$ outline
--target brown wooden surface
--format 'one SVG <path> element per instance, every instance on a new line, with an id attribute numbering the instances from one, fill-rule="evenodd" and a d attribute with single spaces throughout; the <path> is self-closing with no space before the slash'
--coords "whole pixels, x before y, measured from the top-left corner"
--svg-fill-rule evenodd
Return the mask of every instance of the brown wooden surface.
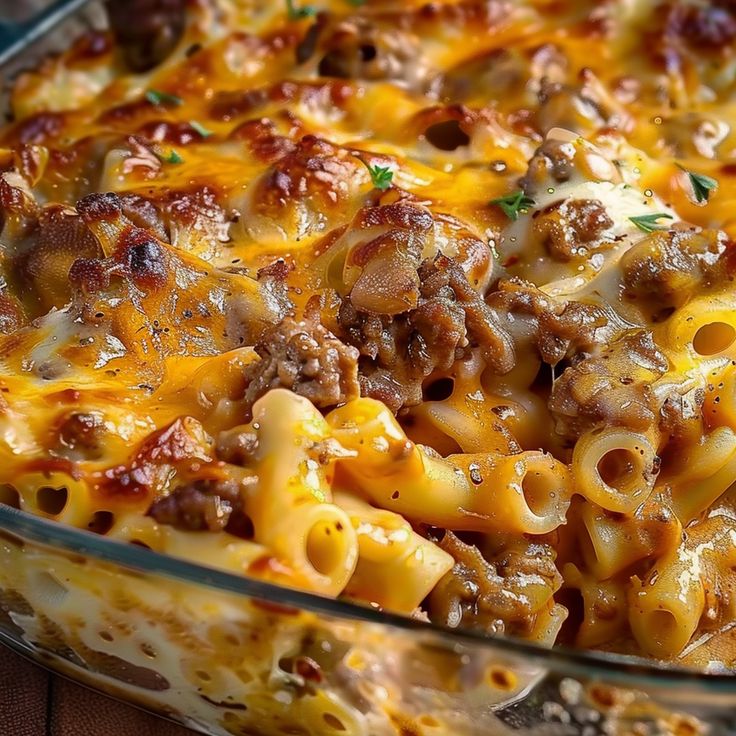
<path id="1" fill-rule="evenodd" d="M 193 736 L 193 732 L 124 705 L 50 674 L 0 645 L 0 735 L 5 736 Z"/>

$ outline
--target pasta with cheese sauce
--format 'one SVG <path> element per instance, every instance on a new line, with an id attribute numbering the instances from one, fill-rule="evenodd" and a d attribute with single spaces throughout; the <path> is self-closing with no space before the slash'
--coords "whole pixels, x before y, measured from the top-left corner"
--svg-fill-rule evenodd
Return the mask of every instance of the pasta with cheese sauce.
<path id="1" fill-rule="evenodd" d="M 113 15 L 112 31 L 92 31 L 13 83 L 10 121 L 0 133 L 0 501 L 64 523 L 222 569 L 457 627 L 732 670 L 736 665 L 733 643 L 736 440 L 735 154 L 733 84 L 736 10 L 727 2 L 627 2 L 317 0 L 314 4 L 201 0 L 156 30 Z"/>

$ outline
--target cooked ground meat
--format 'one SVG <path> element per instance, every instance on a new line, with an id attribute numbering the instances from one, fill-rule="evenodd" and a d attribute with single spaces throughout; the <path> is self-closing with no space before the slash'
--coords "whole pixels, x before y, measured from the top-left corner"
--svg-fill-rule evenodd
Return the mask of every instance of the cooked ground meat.
<path id="1" fill-rule="evenodd" d="M 384 31 L 368 19 L 355 16 L 348 20 L 342 20 L 332 27 L 320 29 L 318 25 L 306 39 L 300 51 L 304 57 L 311 44 L 322 55 L 318 65 L 318 73 L 323 76 L 345 79 L 389 80 L 400 86 L 427 93 L 439 79 L 438 71 L 433 69 L 420 47 L 415 36 L 396 27 Z M 317 37 L 321 42 L 315 44 Z"/>
<path id="2" fill-rule="evenodd" d="M 601 307 L 576 301 L 561 301 L 549 296 L 530 283 L 517 279 L 500 281 L 496 291 L 489 295 L 487 303 L 497 313 L 502 324 L 514 337 L 516 343 L 523 339 L 532 341 L 544 362 L 555 365 L 564 358 L 589 351 L 596 345 L 606 344 L 619 329 L 610 319 Z"/>
<path id="3" fill-rule="evenodd" d="M 570 147 L 557 140 L 547 139 L 538 148 L 529 162 L 526 174 L 520 181 L 521 188 L 528 194 L 533 196 L 541 186 L 545 186 L 549 179 L 561 183 L 568 181 L 573 175 L 575 169 L 573 155 L 570 151 Z"/>
<path id="4" fill-rule="evenodd" d="M 147 513 L 158 522 L 185 531 L 223 531 L 247 539 L 253 538 L 252 523 L 243 510 L 242 499 L 237 482 L 232 480 L 219 482 L 202 480 L 178 487 L 170 494 L 154 502 Z"/>
<path id="5" fill-rule="evenodd" d="M 0 289 L 0 335 L 8 335 L 14 332 L 26 323 L 26 319 L 23 308 L 19 300 L 12 295 L 5 289 Z"/>
<path id="6" fill-rule="evenodd" d="M 480 346 L 489 366 L 501 374 L 513 367 L 514 354 L 510 338 L 501 328 L 498 319 L 468 282 L 463 271 L 452 259 L 440 254 L 433 259 L 426 259 L 418 268 L 419 297 L 415 308 L 392 315 L 357 310 L 348 296 L 343 300 L 338 315 L 338 323 L 345 336 L 345 340 L 358 348 L 361 356 L 360 371 L 361 394 L 383 400 L 396 413 L 401 407 L 419 404 L 422 399 L 422 383 L 434 370 L 448 370 L 456 360 L 466 355 L 470 347 Z"/>
<path id="7" fill-rule="evenodd" d="M 687 230 L 654 231 L 626 252 L 621 261 L 623 275 L 624 295 L 632 299 L 647 300 L 656 314 L 681 305 L 702 289 L 727 276 L 727 262 L 723 256 L 727 253 L 728 239 L 724 232 L 713 230 L 694 232 Z"/>
<path id="8" fill-rule="evenodd" d="M 222 431 L 218 436 L 216 446 L 216 454 L 217 458 L 231 464 L 246 466 L 253 460 L 258 447 L 258 437 L 256 432 L 243 429 L 237 426 L 231 429 Z"/>
<path id="9" fill-rule="evenodd" d="M 600 200 L 580 199 L 569 199 L 556 202 L 544 208 L 534 218 L 532 228 L 553 258 L 558 261 L 585 260 L 595 250 L 605 247 L 605 242 L 601 242 L 606 232 L 614 225 Z M 611 239 L 608 244 L 613 244 Z"/>
<path id="10" fill-rule="evenodd" d="M 75 412 L 68 416 L 64 421 L 58 431 L 58 444 L 57 451 L 62 455 L 71 459 L 95 459 L 101 456 L 107 431 L 102 416 L 95 413 Z"/>
<path id="11" fill-rule="evenodd" d="M 183 31 L 185 18 L 185 0 L 134 0 L 124 3 L 108 0 L 107 5 L 111 26 L 116 37 L 122 48 L 125 61 L 133 71 L 145 71 L 157 65 L 172 51 Z"/>
<path id="12" fill-rule="evenodd" d="M 571 440 L 576 440 L 581 434 L 600 425 L 617 425 L 640 431 L 652 426 L 658 421 L 659 405 L 651 386 L 668 369 L 668 361 L 653 342 L 651 333 L 641 330 L 632 330 L 594 356 L 585 357 L 566 369 L 554 383 L 548 406 L 555 420 L 557 433 Z"/>
<path id="13" fill-rule="evenodd" d="M 448 530 L 438 545 L 455 559 L 455 565 L 439 582 L 430 595 L 428 602 L 431 620 L 454 628 L 462 626 L 490 633 L 497 633 L 528 624 L 530 619 L 561 585 L 561 577 L 555 566 L 555 553 L 549 545 L 521 539 L 514 545 L 501 549 L 489 559 L 485 558 L 476 546 L 464 542 Z"/>
<path id="14" fill-rule="evenodd" d="M 301 321 L 289 315 L 277 325 L 265 333 L 254 347 L 261 359 L 250 365 L 245 373 L 248 384 L 245 397 L 249 406 L 268 391 L 277 387 L 287 388 L 304 397 L 320 408 L 332 407 L 359 396 L 358 369 L 359 352 L 356 348 L 343 343 L 320 323 L 318 312 L 309 309 Z"/>
<path id="15" fill-rule="evenodd" d="M 627 130 L 634 124 L 629 113 L 600 81 L 590 68 L 582 68 L 579 73 L 575 84 L 568 84 L 542 79 L 538 96 L 539 106 L 535 114 L 537 131 L 544 134 L 556 127 L 570 130 L 583 135 L 589 134 L 604 126 L 612 129 Z"/>
<path id="16" fill-rule="evenodd" d="M 730 0 L 711 0 L 700 7 L 691 6 L 677 3 L 665 4 L 660 10 L 660 15 L 664 15 L 664 25 L 663 36 L 666 41 L 676 46 L 681 39 L 700 51 L 719 51 L 729 47 L 736 37 L 736 9 Z"/>

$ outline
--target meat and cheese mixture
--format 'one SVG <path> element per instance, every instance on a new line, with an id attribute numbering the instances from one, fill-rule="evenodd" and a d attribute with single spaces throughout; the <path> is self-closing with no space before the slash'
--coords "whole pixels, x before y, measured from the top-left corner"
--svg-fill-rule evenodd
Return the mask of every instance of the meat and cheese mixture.
<path id="1" fill-rule="evenodd" d="M 241 574 L 459 627 L 540 641 L 640 654 L 715 670 L 735 667 L 736 573 L 736 261 L 735 3 L 729 1 L 425 0 L 188 0 L 112 2 L 112 32 L 91 32 L 14 83 L 9 121 L 0 135 L 0 500 L 93 532 Z"/>

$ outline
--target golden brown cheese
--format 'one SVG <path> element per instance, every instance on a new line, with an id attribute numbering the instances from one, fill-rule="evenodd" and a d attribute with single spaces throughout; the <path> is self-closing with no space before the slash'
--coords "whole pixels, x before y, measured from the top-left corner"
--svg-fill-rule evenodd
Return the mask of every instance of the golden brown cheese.
<path id="1" fill-rule="evenodd" d="M 735 654 L 718 639 L 730 623 L 735 525 L 722 496 L 736 478 L 733 295 L 736 175 L 733 88 L 736 11 L 726 2 L 449 0 L 436 2 L 318 0 L 313 11 L 296 3 L 205 0 L 143 32 L 115 15 L 116 32 L 92 32 L 15 81 L 10 122 L 0 135 L 0 497 L 30 511 L 197 560 L 206 534 L 232 540 L 225 555 L 213 538 L 208 563 L 331 595 L 344 594 L 408 613 L 423 609 L 441 623 L 508 632 L 551 643 L 559 636 L 565 641 L 706 665 L 711 655 L 731 669 Z M 410 579 L 400 596 L 375 582 Z M 562 620 L 577 595 L 583 613 Z M 688 588 L 675 573 L 688 560 Z M 604 590 L 608 618 L 591 590 Z M 722 601 L 708 607 L 714 579 Z"/>

